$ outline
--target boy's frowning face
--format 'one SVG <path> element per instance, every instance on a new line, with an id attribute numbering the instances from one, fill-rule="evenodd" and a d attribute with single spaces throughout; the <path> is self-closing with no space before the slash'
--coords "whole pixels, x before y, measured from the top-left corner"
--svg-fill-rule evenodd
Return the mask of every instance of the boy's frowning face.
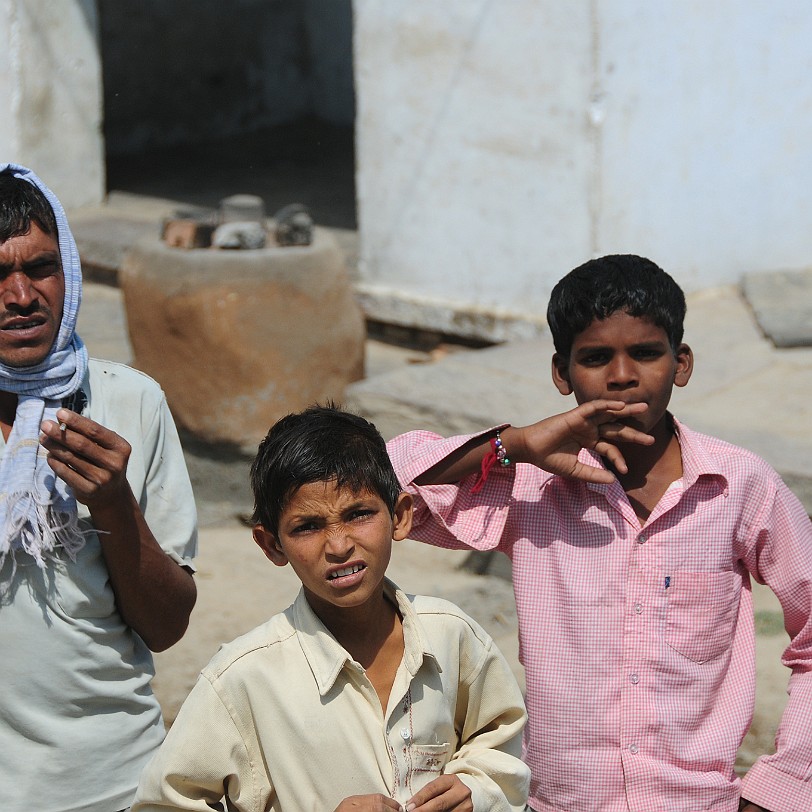
<path id="1" fill-rule="evenodd" d="M 381 596 L 383 579 L 390 558 L 392 541 L 404 539 L 411 528 L 412 500 L 408 494 L 400 494 L 393 518 L 381 496 L 367 491 L 356 493 L 348 488 L 337 487 L 334 481 L 317 481 L 302 486 L 290 496 L 280 515 L 277 536 L 261 527 L 254 528 L 254 538 L 272 562 L 281 566 L 289 562 L 302 583 L 310 605 L 329 628 L 329 618 L 342 609 L 353 609 Z"/>
<path id="2" fill-rule="evenodd" d="M 686 385 L 690 377 L 693 361 L 690 348 L 682 343 L 674 353 L 665 330 L 646 318 L 632 316 L 621 310 L 602 320 L 595 320 L 574 339 L 569 358 L 553 356 L 553 379 L 561 394 L 574 393 L 578 404 L 598 399 L 620 400 L 629 403 L 647 403 L 647 411 L 625 422 L 644 432 L 650 432 L 658 426 L 665 415 L 673 387 Z"/>

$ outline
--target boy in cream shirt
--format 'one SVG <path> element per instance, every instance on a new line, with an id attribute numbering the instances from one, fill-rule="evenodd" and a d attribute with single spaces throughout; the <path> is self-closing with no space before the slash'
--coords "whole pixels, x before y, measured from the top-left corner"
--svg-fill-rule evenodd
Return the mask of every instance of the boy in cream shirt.
<path id="1" fill-rule="evenodd" d="M 133 812 L 162 809 L 211 810 L 224 800 L 227 810 L 296 812 L 340 810 L 472 810 L 492 812 L 524 809 L 530 774 L 519 758 L 526 710 L 510 668 L 485 632 L 453 604 L 435 598 L 406 595 L 385 577 L 393 540 L 405 539 L 411 527 L 412 498 L 400 489 L 379 432 L 362 418 L 328 407 L 315 407 L 278 421 L 261 445 L 250 475 L 255 499 L 254 538 L 274 565 L 291 565 L 303 584 L 298 598 L 287 610 L 223 648 L 203 671 L 162 746 L 142 775 Z"/>

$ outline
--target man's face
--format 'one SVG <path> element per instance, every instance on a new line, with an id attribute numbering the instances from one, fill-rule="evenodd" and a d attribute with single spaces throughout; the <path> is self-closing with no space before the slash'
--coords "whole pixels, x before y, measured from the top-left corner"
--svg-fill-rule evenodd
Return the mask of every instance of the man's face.
<path id="1" fill-rule="evenodd" d="M 62 319 L 65 286 L 57 238 L 46 234 L 32 221 L 29 233 L 11 238 L 0 244 L 0 362 L 9 367 L 26 367 L 38 364 L 47 356 L 57 335 Z"/>
<path id="2" fill-rule="evenodd" d="M 553 361 L 553 379 L 561 394 L 574 393 L 578 404 L 597 399 L 606 399 L 634 403 L 647 403 L 648 409 L 643 414 L 623 421 L 648 434 L 660 424 L 665 414 L 674 385 L 684 386 L 690 377 L 693 362 L 691 349 L 682 343 L 674 353 L 665 330 L 644 318 L 634 317 L 620 310 L 603 320 L 596 320 L 575 337 L 568 360 L 555 354 Z"/>

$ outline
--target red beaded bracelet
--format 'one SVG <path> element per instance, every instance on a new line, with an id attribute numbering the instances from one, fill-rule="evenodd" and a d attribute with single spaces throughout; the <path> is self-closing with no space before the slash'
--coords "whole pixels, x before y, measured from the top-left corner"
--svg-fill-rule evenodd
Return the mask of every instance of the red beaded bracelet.
<path id="1" fill-rule="evenodd" d="M 494 437 L 490 439 L 491 450 L 483 457 L 479 476 L 471 489 L 472 494 L 480 491 L 484 485 L 492 468 L 497 462 L 503 467 L 509 466 L 511 462 L 507 455 L 507 452 L 501 439 L 501 435 L 499 430 L 497 430 Z"/>

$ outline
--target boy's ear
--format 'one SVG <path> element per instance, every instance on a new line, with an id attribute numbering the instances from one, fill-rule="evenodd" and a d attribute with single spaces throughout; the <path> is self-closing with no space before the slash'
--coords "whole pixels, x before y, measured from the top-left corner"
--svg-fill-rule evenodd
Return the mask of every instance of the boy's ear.
<path id="1" fill-rule="evenodd" d="M 686 344 L 683 343 L 678 346 L 675 355 L 677 365 L 674 378 L 674 385 L 680 387 L 684 387 L 688 382 L 691 376 L 693 368 L 693 354 L 691 348 Z"/>
<path id="2" fill-rule="evenodd" d="M 572 394 L 573 390 L 570 382 L 569 373 L 569 359 L 558 353 L 554 353 L 552 357 L 552 376 L 555 386 L 562 395 L 567 395 Z"/>
<path id="3" fill-rule="evenodd" d="M 413 497 L 406 491 L 400 493 L 396 502 L 393 519 L 393 532 L 392 536 L 393 540 L 398 541 L 407 538 L 412 526 L 413 514 Z"/>
<path id="4" fill-rule="evenodd" d="M 255 525 L 252 532 L 254 540 L 271 562 L 278 566 L 284 566 L 289 562 L 275 534 L 267 530 L 261 525 Z"/>

